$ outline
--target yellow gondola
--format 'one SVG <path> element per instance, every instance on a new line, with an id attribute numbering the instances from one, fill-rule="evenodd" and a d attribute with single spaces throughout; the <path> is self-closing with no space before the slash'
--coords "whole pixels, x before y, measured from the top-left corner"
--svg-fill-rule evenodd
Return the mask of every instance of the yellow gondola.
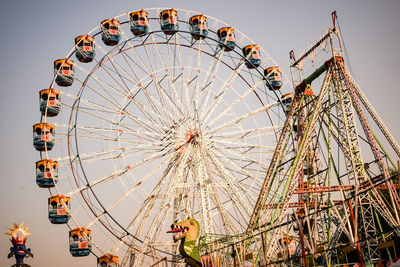
<path id="1" fill-rule="evenodd" d="M 108 46 L 114 46 L 118 44 L 120 40 L 120 22 L 113 18 L 111 19 L 107 19 L 102 21 L 101 24 L 101 33 L 103 42 Z"/>
<path id="2" fill-rule="evenodd" d="M 62 224 L 67 223 L 70 217 L 69 211 L 70 209 L 70 197 L 62 195 L 55 195 L 57 196 L 53 196 L 48 199 L 48 216 L 51 223 L 56 224 Z"/>
<path id="3" fill-rule="evenodd" d="M 92 36 L 88 35 L 82 35 L 75 38 L 76 51 L 75 54 L 77 58 L 80 62 L 86 63 L 90 62 L 94 59 L 95 55 L 95 46 L 94 39 Z"/>
<path id="4" fill-rule="evenodd" d="M 48 89 L 44 89 L 39 92 L 40 102 L 40 110 L 42 115 L 45 116 L 50 117 L 57 116 L 61 109 L 61 104 L 60 91 L 56 90 L 52 88 L 46 88 Z"/>
<path id="5" fill-rule="evenodd" d="M 224 28 L 220 28 L 217 32 L 217 35 L 219 39 L 219 46 L 225 50 L 226 51 L 230 51 L 234 49 L 235 47 L 235 37 L 234 28 L 230 27 L 222 27 Z"/>
<path id="6" fill-rule="evenodd" d="M 87 256 L 90 254 L 92 248 L 91 239 L 91 230 L 84 228 L 75 228 L 69 232 L 69 242 L 70 252 L 74 257 Z"/>
<path id="7" fill-rule="evenodd" d="M 39 187 L 45 188 L 49 188 L 54 187 L 58 180 L 58 162 L 50 159 L 43 159 L 41 160 L 36 162 L 36 183 L 37 183 Z"/>
<path id="8" fill-rule="evenodd" d="M 54 61 L 54 69 L 56 78 L 55 79 L 56 84 L 63 87 L 71 86 L 73 82 L 74 78 L 74 67 L 75 63 L 71 60 L 67 58 L 63 59 L 59 59 Z"/>
<path id="9" fill-rule="evenodd" d="M 246 46 L 242 49 L 243 53 L 243 55 L 246 59 L 245 63 L 248 68 L 251 69 L 257 68 L 261 63 L 260 54 L 260 49 L 258 45 L 256 44 L 251 44 L 253 45 L 248 45 Z"/>
<path id="10" fill-rule="evenodd" d="M 189 20 L 190 28 L 192 37 L 197 40 L 205 38 L 208 34 L 208 31 L 207 18 L 205 15 L 201 14 L 202 15 L 196 15 L 192 16 Z"/>
<path id="11" fill-rule="evenodd" d="M 284 94 L 281 98 L 281 103 L 283 104 L 285 113 L 288 114 L 291 108 L 292 103 L 294 98 L 294 93 L 286 93 L 288 94 Z"/>
<path id="12" fill-rule="evenodd" d="M 148 13 L 142 9 L 143 10 L 131 12 L 129 15 L 130 21 L 130 27 L 131 31 L 135 36 L 139 36 L 145 34 L 149 31 Z"/>
<path id="13" fill-rule="evenodd" d="M 98 267 L 118 267 L 119 265 L 119 257 L 108 253 L 98 258 Z"/>
<path id="14" fill-rule="evenodd" d="M 178 18 L 178 13 L 176 10 L 172 9 L 167 9 L 169 10 L 164 10 L 160 12 L 160 22 L 162 31 L 166 34 L 169 35 L 175 34 L 178 30 L 179 29 Z"/>
<path id="15" fill-rule="evenodd" d="M 46 151 L 44 150 L 50 151 L 53 147 L 55 143 L 55 128 L 53 124 L 47 123 L 38 123 L 33 126 L 33 144 L 36 149 L 36 150 L 41 151 Z"/>
<path id="16" fill-rule="evenodd" d="M 266 83 L 269 89 L 272 90 L 279 90 L 281 87 L 283 83 L 282 80 L 282 75 L 281 77 L 282 72 L 279 66 L 274 66 L 276 67 L 270 67 L 264 70 L 264 74 L 266 77 L 267 83 Z"/>

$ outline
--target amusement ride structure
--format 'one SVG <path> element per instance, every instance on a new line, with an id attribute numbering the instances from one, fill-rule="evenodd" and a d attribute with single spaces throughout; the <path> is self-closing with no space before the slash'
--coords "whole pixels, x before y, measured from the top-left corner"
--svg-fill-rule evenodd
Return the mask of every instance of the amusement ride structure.
<path id="1" fill-rule="evenodd" d="M 364 265 L 385 259 L 392 260 L 398 257 L 400 215 L 398 164 L 391 157 L 400 157 L 400 147 L 346 68 L 342 39 L 333 13 L 333 26 L 309 50 L 298 56 L 291 52 L 291 80 L 286 76 L 268 53 L 241 32 L 220 20 L 191 11 L 176 9 L 153 8 L 130 12 L 103 21 L 89 33 L 75 38 L 75 45 L 66 57 L 54 61 L 54 77 L 49 87 L 40 91 L 41 121 L 33 126 L 34 147 L 40 152 L 40 160 L 36 162 L 36 179 L 38 186 L 49 190 L 48 213 L 51 224 L 68 224 L 70 251 L 73 257 L 96 255 L 98 266 L 184 266 L 184 262 L 208 266 L 265 266 L 269 265 L 330 266 L 352 263 Z M 179 233 L 182 244 L 178 245 L 168 232 Z M 181 251 L 185 243 L 190 244 L 190 251 Z M 196 235 L 188 222 L 196 222 Z M 201 264 L 196 253 L 190 254 L 193 248 L 201 255 Z"/>

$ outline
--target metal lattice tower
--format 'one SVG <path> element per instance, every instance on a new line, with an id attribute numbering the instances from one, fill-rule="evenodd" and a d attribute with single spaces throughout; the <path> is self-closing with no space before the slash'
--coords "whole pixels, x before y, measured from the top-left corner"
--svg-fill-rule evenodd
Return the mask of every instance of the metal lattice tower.
<path id="1" fill-rule="evenodd" d="M 397 143 L 350 74 L 345 65 L 340 32 L 335 26 L 335 16 L 333 16 L 334 26 L 306 52 L 296 60 L 294 53 L 290 53 L 293 60 L 291 67 L 295 92 L 291 99 L 286 121 L 282 129 L 258 199 L 249 221 L 248 230 L 236 244 L 243 243 L 262 265 L 287 262 L 308 266 L 337 264 L 344 263 L 343 255 L 346 255 L 346 263 L 358 262 L 362 265 L 368 262 L 377 262 L 381 257 L 379 245 L 386 242 L 385 236 L 392 232 L 399 236 L 399 195 L 389 173 L 388 164 L 392 164 L 392 169 L 398 171 L 386 147 L 391 147 L 394 154 L 398 157 L 399 151 Z M 320 67 L 316 68 L 316 51 L 325 56 Z M 307 73 L 304 69 L 305 59 L 310 59 L 313 67 Z M 382 230 L 382 223 L 389 226 L 389 232 Z M 367 118 L 368 113 L 375 123 L 371 125 Z M 379 140 L 377 129 L 386 143 Z"/>

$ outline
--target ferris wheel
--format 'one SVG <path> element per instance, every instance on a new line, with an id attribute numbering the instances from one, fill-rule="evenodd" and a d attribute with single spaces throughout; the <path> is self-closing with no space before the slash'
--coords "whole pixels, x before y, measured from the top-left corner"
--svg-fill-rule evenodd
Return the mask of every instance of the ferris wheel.
<path id="1" fill-rule="evenodd" d="M 165 257 L 178 255 L 176 244 L 166 232 L 173 221 L 194 218 L 200 222 L 202 238 L 206 241 L 223 236 L 235 236 L 246 230 L 268 168 L 278 137 L 286 116 L 281 94 L 286 88 L 291 92 L 291 84 L 268 53 L 241 32 L 220 20 L 193 11 L 163 8 L 153 8 L 125 13 L 103 21 L 89 33 L 75 38 L 75 45 L 66 56 L 54 61 L 54 77 L 49 87 L 40 91 L 41 122 L 34 125 L 34 145 L 42 157 L 36 164 L 36 180 L 40 187 L 49 188 L 49 218 L 52 223 L 69 223 L 70 252 L 74 256 L 86 256 L 93 253 L 104 266 L 138 266 L 144 263 L 153 263 Z"/>

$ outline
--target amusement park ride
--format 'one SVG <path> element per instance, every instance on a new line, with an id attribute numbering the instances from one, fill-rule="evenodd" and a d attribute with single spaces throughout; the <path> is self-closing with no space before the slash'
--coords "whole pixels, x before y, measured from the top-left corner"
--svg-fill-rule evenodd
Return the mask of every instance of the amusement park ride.
<path id="1" fill-rule="evenodd" d="M 48 212 L 52 224 L 68 224 L 70 251 L 74 257 L 94 255 L 99 266 L 192 266 L 330 266 L 355 265 L 366 266 L 383 260 L 396 261 L 400 254 L 400 213 L 398 164 L 392 157 L 400 158 L 400 147 L 351 75 L 346 67 L 342 40 L 334 11 L 332 15 L 333 26 L 307 51 L 298 56 L 291 52 L 291 82 L 267 52 L 239 31 L 218 19 L 186 10 L 154 8 L 130 12 L 105 21 L 87 34 L 75 38 L 75 45 L 66 57 L 54 61 L 54 77 L 49 87 L 40 91 L 41 121 L 33 126 L 33 145 L 40 153 L 40 160 L 36 164 L 36 180 L 39 187 L 49 189 Z M 177 234 L 173 239 L 167 232 Z"/>

